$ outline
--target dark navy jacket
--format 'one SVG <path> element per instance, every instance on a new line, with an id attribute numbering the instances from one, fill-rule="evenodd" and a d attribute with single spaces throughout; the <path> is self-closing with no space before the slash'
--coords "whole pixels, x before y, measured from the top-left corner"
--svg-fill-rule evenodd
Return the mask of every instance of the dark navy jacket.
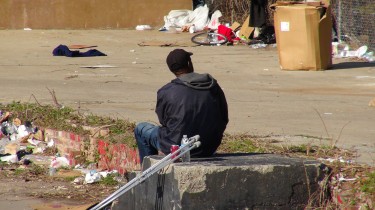
<path id="1" fill-rule="evenodd" d="M 221 143 L 224 131 L 228 122 L 228 110 L 225 95 L 215 79 L 211 75 L 207 74 L 190 73 L 182 75 L 164 86 L 158 91 L 157 98 L 156 113 L 159 119 L 161 126 L 159 130 L 159 139 L 161 151 L 166 154 L 170 153 L 170 145 L 180 145 L 182 136 L 186 134 L 189 138 L 195 135 L 200 135 L 201 146 L 191 152 L 191 156 L 209 156 L 213 154 Z"/>

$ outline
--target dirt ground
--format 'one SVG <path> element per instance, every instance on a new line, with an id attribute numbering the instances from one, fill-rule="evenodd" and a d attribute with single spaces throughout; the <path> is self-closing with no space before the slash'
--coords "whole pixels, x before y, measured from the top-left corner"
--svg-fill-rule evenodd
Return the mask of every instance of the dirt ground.
<path id="1" fill-rule="evenodd" d="M 172 33 L 156 31 L 112 30 L 2 30 L 0 33 L 2 50 L 0 50 L 0 75 L 2 87 L 0 103 L 7 103 L 12 101 L 37 102 L 43 104 L 53 104 L 52 98 L 48 89 L 55 91 L 59 103 L 78 109 L 82 112 L 92 113 L 139 122 L 144 121 L 158 122 L 154 111 L 157 89 L 174 78 L 168 70 L 165 61 L 167 53 L 175 48 L 183 48 L 194 53 L 192 58 L 196 72 L 207 72 L 215 77 L 225 92 L 228 101 L 230 122 L 227 129 L 227 133 L 244 133 L 278 139 L 287 145 L 298 144 L 334 145 L 357 150 L 359 156 L 355 161 L 375 165 L 375 108 L 368 105 L 370 101 L 375 98 L 375 64 L 366 63 L 355 59 L 334 59 L 333 69 L 325 71 L 280 71 L 278 60 L 277 48 L 270 46 L 263 49 L 253 49 L 246 45 L 224 46 L 196 46 L 190 40 L 192 35 L 188 33 Z M 60 44 L 67 45 L 77 44 L 96 45 L 96 49 L 108 56 L 73 58 L 52 56 L 52 50 Z M 83 68 L 96 65 L 109 65 L 113 68 Z"/>
<path id="2" fill-rule="evenodd" d="M 83 178 L 83 174 L 78 171 L 68 170 L 60 170 L 53 176 L 48 176 L 48 169 L 40 174 L 34 174 L 32 169 L 30 173 L 27 169 L 20 170 L 21 166 L 14 164 L 7 166 L 2 166 L 0 173 L 0 192 L 1 196 L 0 201 L 0 209 L 3 210 L 12 209 L 27 210 L 32 209 L 45 210 L 54 209 L 61 210 L 78 208 L 81 206 L 90 206 L 100 201 L 113 192 L 118 189 L 118 185 L 107 185 L 100 183 L 85 184 L 82 182 L 73 183 L 73 178 L 77 176 Z"/>
<path id="3" fill-rule="evenodd" d="M 323 71 L 284 71 L 279 69 L 277 49 L 273 47 L 262 49 L 253 49 L 246 45 L 205 47 L 194 45 L 190 40 L 192 35 L 188 33 L 168 33 L 155 30 L 149 31 L 123 30 L 5 30 L 0 31 L 2 48 L 0 52 L 0 75 L 2 86 L 0 103 L 7 103 L 13 100 L 35 102 L 34 96 L 41 104 L 52 104 L 52 98 L 47 88 L 56 92 L 57 99 L 61 104 L 92 113 L 127 119 L 137 122 L 144 121 L 158 122 L 154 111 L 157 89 L 174 78 L 165 65 L 166 54 L 174 48 L 183 48 L 194 53 L 192 58 L 197 72 L 208 72 L 214 76 L 224 90 L 228 101 L 230 122 L 226 130 L 230 133 L 245 133 L 263 136 L 271 136 L 283 141 L 287 144 L 298 143 L 335 144 L 341 147 L 358 149 L 360 156 L 358 161 L 374 164 L 375 156 L 375 107 L 368 106 L 370 100 L 375 99 L 375 64 L 346 59 L 335 60 L 333 70 Z M 87 57 L 75 58 L 52 56 L 52 50 L 60 44 L 67 45 L 78 44 L 97 45 L 96 49 L 108 55 L 101 57 Z M 82 66 L 109 65 L 115 68 L 82 68 Z M 139 46 L 144 45 L 164 45 L 164 47 L 156 46 Z"/>

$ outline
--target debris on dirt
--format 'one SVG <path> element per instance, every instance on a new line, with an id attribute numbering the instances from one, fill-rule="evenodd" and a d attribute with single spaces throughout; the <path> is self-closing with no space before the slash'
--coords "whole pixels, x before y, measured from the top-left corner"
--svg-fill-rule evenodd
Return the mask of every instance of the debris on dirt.
<path id="1" fill-rule="evenodd" d="M 90 48 L 99 47 L 96 45 L 87 45 L 75 44 L 73 45 L 69 45 L 68 48 L 71 49 L 81 49 Z"/>
<path id="2" fill-rule="evenodd" d="M 95 65 L 93 66 L 80 66 L 80 68 L 89 68 L 93 69 L 100 68 L 117 68 L 117 66 L 109 65 Z"/>
<path id="3" fill-rule="evenodd" d="M 107 56 L 107 55 L 95 49 L 91 49 L 85 52 L 81 52 L 77 50 L 73 51 L 72 51 L 65 45 L 59 45 L 53 50 L 52 54 L 55 56 L 59 56 L 74 57 L 84 57 L 103 56 Z"/>
<path id="4" fill-rule="evenodd" d="M 137 44 L 140 46 L 154 46 L 167 47 L 171 47 L 178 46 L 174 44 L 176 43 L 170 43 L 158 41 L 145 41 Z"/>

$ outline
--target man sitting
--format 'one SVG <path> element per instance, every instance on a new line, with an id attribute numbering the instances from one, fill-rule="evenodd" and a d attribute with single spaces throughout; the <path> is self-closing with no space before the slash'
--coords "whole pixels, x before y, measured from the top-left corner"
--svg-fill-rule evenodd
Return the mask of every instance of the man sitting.
<path id="1" fill-rule="evenodd" d="M 182 49 L 175 49 L 168 54 L 166 61 L 170 71 L 177 77 L 157 91 L 157 97 L 156 112 L 161 126 L 145 122 L 138 124 L 134 131 L 139 151 L 141 164 L 145 156 L 156 155 L 160 151 L 165 154 L 169 154 L 171 145 L 180 145 L 183 134 L 189 137 L 196 135 L 200 135 L 201 146 L 192 150 L 191 157 L 205 157 L 213 155 L 221 143 L 224 131 L 228 122 L 228 109 L 225 96 L 221 88 L 215 79 L 210 74 L 201 74 L 195 73 L 191 59 L 193 54 Z"/>

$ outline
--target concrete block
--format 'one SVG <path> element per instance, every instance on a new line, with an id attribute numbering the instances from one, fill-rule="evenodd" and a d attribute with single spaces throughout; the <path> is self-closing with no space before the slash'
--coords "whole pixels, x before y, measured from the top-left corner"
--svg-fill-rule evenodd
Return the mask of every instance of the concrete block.
<path id="1" fill-rule="evenodd" d="M 319 182 L 325 178 L 325 166 L 317 161 L 298 158 L 291 158 L 279 155 L 269 154 L 228 154 L 202 159 L 194 159 L 188 163 L 174 163 L 168 166 L 158 173 L 153 174 L 150 178 L 138 185 L 120 197 L 114 205 L 113 209 L 203 209 L 304 209 L 310 198 L 319 188 Z M 147 168 L 162 158 L 158 156 L 152 156 L 144 159 L 144 167 Z"/>

